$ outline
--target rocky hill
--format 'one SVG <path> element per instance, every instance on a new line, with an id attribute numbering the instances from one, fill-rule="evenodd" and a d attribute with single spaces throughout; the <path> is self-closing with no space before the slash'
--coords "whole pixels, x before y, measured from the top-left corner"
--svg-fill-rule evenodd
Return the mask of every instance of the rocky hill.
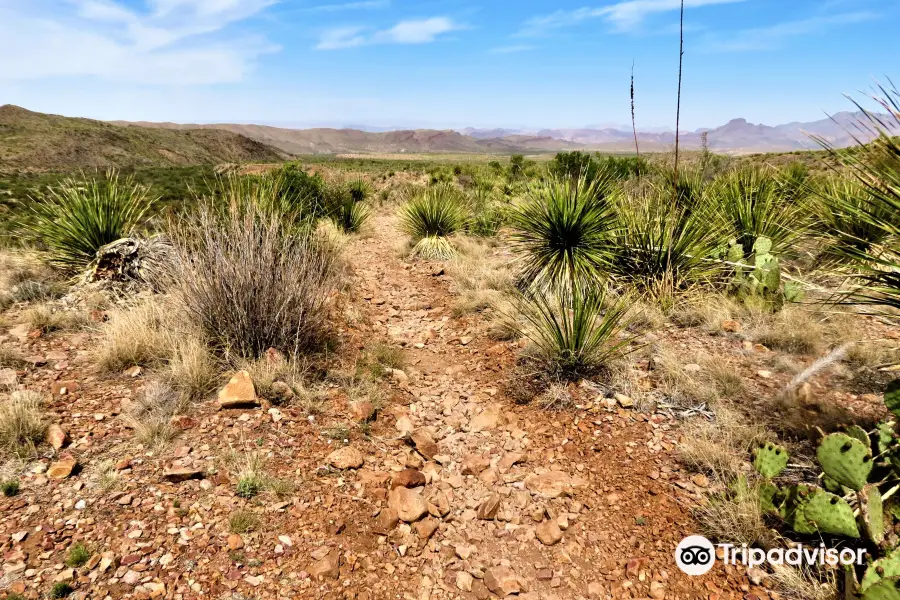
<path id="1" fill-rule="evenodd" d="M 262 142 L 237 133 L 213 129 L 202 129 L 183 131 L 154 128 L 127 127 L 96 120 L 60 116 L 34 112 L 12 105 L 0 106 L 0 170 L 66 170 L 113 166 L 123 168 L 141 167 L 184 166 L 230 162 L 261 162 L 278 160 L 284 156 L 282 152 Z"/>

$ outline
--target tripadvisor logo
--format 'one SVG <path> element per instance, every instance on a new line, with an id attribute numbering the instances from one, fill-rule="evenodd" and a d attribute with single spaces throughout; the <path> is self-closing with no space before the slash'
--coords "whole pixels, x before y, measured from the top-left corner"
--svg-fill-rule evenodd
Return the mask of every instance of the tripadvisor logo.
<path id="1" fill-rule="evenodd" d="M 849 548 L 840 549 L 798 544 L 789 548 L 776 548 L 766 551 L 759 548 L 751 548 L 745 545 L 719 544 L 715 546 L 705 537 L 695 535 L 683 539 L 678 545 L 675 552 L 675 560 L 678 567 L 685 573 L 693 576 L 706 574 L 712 567 L 716 558 L 716 548 L 721 549 L 721 559 L 723 563 L 732 565 L 741 564 L 751 568 L 764 564 L 779 565 L 787 564 L 793 566 L 808 565 L 865 565 L 866 550 Z"/>

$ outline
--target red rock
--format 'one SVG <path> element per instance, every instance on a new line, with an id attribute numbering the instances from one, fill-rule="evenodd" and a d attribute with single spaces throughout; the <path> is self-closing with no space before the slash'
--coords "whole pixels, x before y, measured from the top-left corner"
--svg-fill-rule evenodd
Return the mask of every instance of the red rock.
<path id="1" fill-rule="evenodd" d="M 218 397 L 219 405 L 221 409 L 236 408 L 243 408 L 259 406 L 259 400 L 256 394 L 256 390 L 249 372 L 245 370 L 240 370 L 230 380 L 220 391 Z"/>
<path id="2" fill-rule="evenodd" d="M 230 551 L 235 551 L 240 549 L 244 547 L 244 542 L 241 536 L 237 534 L 230 534 L 227 539 L 227 546 Z"/>
<path id="3" fill-rule="evenodd" d="M 488 589 L 502 598 L 508 595 L 515 594 L 519 594 L 522 590 L 521 584 L 513 572 L 508 567 L 497 566 L 486 570 L 484 576 L 484 582 Z"/>
<path id="4" fill-rule="evenodd" d="M 186 467 L 173 467 L 163 472 L 163 479 L 173 483 L 182 482 L 191 479 L 202 479 L 206 473 L 201 469 Z"/>
<path id="5" fill-rule="evenodd" d="M 385 507 L 376 518 L 375 524 L 373 528 L 374 533 L 382 535 L 387 535 L 399 524 L 399 518 L 397 511 L 390 507 Z"/>
<path id="6" fill-rule="evenodd" d="M 50 478 L 59 480 L 68 478 L 72 473 L 77 464 L 75 457 L 69 454 L 66 454 L 61 456 L 59 460 L 53 463 L 49 468 L 46 475 Z"/>
<path id="7" fill-rule="evenodd" d="M 426 477 L 422 472 L 415 469 L 406 469 L 392 476 L 391 485 L 391 489 L 398 487 L 412 488 L 426 485 Z"/>
<path id="8" fill-rule="evenodd" d="M 53 424 L 49 425 L 46 435 L 46 442 L 55 450 L 60 450 L 68 441 L 68 435 L 59 424 Z"/>
<path id="9" fill-rule="evenodd" d="M 479 505 L 477 511 L 477 517 L 482 520 L 492 520 L 495 518 L 500 506 L 501 498 L 497 493 L 492 494 Z"/>
<path id="10" fill-rule="evenodd" d="M 329 578 L 336 579 L 339 577 L 341 557 L 340 550 L 335 547 L 321 559 L 312 564 L 307 570 L 309 574 L 312 578 Z"/>

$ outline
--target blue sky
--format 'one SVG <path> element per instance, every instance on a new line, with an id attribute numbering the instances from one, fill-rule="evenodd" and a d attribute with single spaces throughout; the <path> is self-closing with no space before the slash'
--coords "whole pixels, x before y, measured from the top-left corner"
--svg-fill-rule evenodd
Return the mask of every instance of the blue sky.
<path id="1" fill-rule="evenodd" d="M 574 127 L 629 122 L 628 78 L 635 62 L 638 127 L 675 127 L 679 0 L 427 0 L 0 0 L 0 103 L 14 103 L 34 110 L 95 118 L 189 122 L 254 122 L 301 126 L 362 124 L 375 126 L 488 127 Z M 736 117 L 769 124 L 814 120 L 851 106 L 842 96 L 897 74 L 896 30 L 900 22 L 900 0 L 685 0 L 685 58 L 682 128 L 714 127 Z"/>

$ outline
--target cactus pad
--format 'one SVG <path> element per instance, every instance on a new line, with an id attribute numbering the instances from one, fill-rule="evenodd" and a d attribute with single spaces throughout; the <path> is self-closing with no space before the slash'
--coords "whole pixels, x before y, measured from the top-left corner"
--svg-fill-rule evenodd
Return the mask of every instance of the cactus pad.
<path id="1" fill-rule="evenodd" d="M 900 379 L 897 379 L 888 384 L 884 396 L 884 401 L 887 408 L 896 416 L 900 417 Z"/>
<path id="2" fill-rule="evenodd" d="M 789 457 L 787 450 L 783 447 L 770 442 L 755 450 L 754 466 L 758 473 L 763 477 L 769 479 L 776 477 L 783 471 L 787 464 Z"/>
<path id="3" fill-rule="evenodd" d="M 773 244 L 771 239 L 767 237 L 761 236 L 755 240 L 753 247 L 753 252 L 758 255 L 767 255 L 771 252 Z"/>
<path id="4" fill-rule="evenodd" d="M 845 433 L 850 436 L 863 442 L 864 444 L 869 445 L 870 441 L 868 434 L 865 429 L 864 429 L 858 425 L 854 424 L 845 427 Z"/>
<path id="5" fill-rule="evenodd" d="M 894 552 L 874 561 L 867 569 L 863 577 L 858 590 L 863 593 L 880 583 L 881 581 L 895 579 L 900 577 L 900 553 Z M 900 595 L 897 599 L 900 600 Z"/>
<path id="6" fill-rule="evenodd" d="M 795 524 L 805 521 L 807 530 L 855 538 L 860 538 L 859 532 L 851 506 L 839 496 L 832 494 L 821 489 L 815 488 L 805 496 L 796 510 L 795 519 Z M 795 527 L 795 531 L 803 533 L 806 531 L 801 531 Z"/>
<path id="7" fill-rule="evenodd" d="M 825 489 L 830 492 L 837 494 L 843 494 L 843 488 L 840 484 L 830 477 L 826 475 L 824 475 L 822 480 L 822 484 Z"/>
<path id="8" fill-rule="evenodd" d="M 824 437 L 817 450 L 817 457 L 824 473 L 842 485 L 858 491 L 865 485 L 873 467 L 872 455 L 870 447 L 859 440 L 843 433 L 832 433 Z"/>
<path id="9" fill-rule="evenodd" d="M 760 505 L 762 512 L 773 514 L 781 514 L 781 510 L 778 506 L 778 497 L 780 494 L 778 487 L 768 481 L 763 481 L 758 488 Z"/>
<path id="10" fill-rule="evenodd" d="M 895 445 L 896 445 L 895 434 L 896 423 L 892 420 L 879 422 L 876 427 L 876 441 L 877 445 L 876 449 L 879 454 L 883 454 Z"/>
<path id="11" fill-rule="evenodd" d="M 858 494 L 858 498 L 860 510 L 859 518 L 861 527 L 869 539 L 875 544 L 880 544 L 884 539 L 885 530 L 884 523 L 884 517 L 881 492 L 875 484 L 867 484 Z"/>
<path id="12" fill-rule="evenodd" d="M 900 600 L 900 577 L 892 577 L 883 579 L 870 587 L 860 595 L 861 600 Z"/>

